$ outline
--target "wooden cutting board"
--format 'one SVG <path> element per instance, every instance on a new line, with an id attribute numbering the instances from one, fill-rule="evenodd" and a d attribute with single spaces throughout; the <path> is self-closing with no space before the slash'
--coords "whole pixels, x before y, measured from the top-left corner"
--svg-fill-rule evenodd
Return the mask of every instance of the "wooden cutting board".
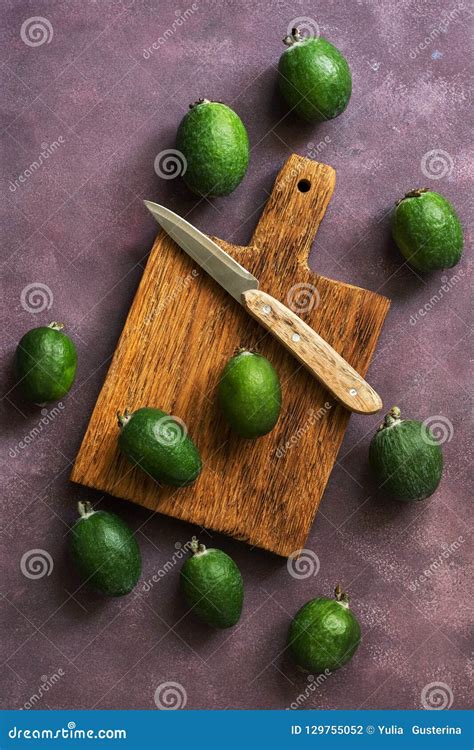
<path id="1" fill-rule="evenodd" d="M 350 416 L 305 369 L 177 246 L 167 235 L 161 231 L 155 242 L 102 389 L 91 418 L 71 476 L 72 480 L 180 519 L 224 533 L 287 557 L 303 547 L 333 466 Z M 317 275 L 308 269 L 306 258 L 335 186 L 335 171 L 329 166 L 292 154 L 279 174 L 249 246 L 241 247 L 213 238 L 260 280 L 260 288 L 290 306 L 362 374 L 366 374 L 390 301 L 378 294 Z M 182 489 L 159 487 L 152 479 L 132 467 L 118 451 L 116 410 L 133 409 L 153 405 L 184 420 L 201 453 L 205 467 L 194 485 Z M 270 434 L 252 442 L 233 436 L 218 409 L 216 394 L 219 377 L 226 362 L 238 346 L 253 347 L 271 360 L 282 382 L 283 406 L 279 422 Z"/>

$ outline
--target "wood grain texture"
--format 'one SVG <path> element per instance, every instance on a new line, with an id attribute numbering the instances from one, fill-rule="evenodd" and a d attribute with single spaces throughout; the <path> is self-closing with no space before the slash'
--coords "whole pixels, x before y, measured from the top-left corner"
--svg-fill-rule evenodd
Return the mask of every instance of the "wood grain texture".
<path id="1" fill-rule="evenodd" d="M 243 292 L 243 307 L 304 365 L 336 399 L 352 412 L 363 414 L 377 413 L 382 407 L 382 401 L 373 388 L 323 339 L 292 310 L 259 288 Z M 310 286 L 304 290 L 305 307 L 320 304 L 316 286 Z M 290 292 L 288 304 L 295 304 Z"/>
<path id="2" fill-rule="evenodd" d="M 339 449 L 350 413 L 334 400 L 315 378 L 242 308 L 180 250 L 165 233 L 158 234 L 72 472 L 72 480 L 130 500 L 156 511 L 219 531 L 284 556 L 303 547 Z M 363 377 L 366 373 L 390 302 L 380 295 L 314 274 L 307 267 L 307 256 L 334 189 L 335 171 L 330 167 L 293 154 L 281 170 L 249 246 L 239 247 L 214 239 L 257 277 L 262 288 L 283 302 L 290 296 L 301 318 L 335 348 Z M 161 487 L 126 461 L 118 452 L 116 411 L 154 405 L 183 419 L 201 452 L 205 468 L 195 484 L 179 490 Z M 254 347 L 271 360 L 282 380 L 283 410 L 274 431 L 255 442 L 233 436 L 218 409 L 216 391 L 221 370 L 237 346 Z M 319 304 L 305 311 L 304 284 L 318 290 Z M 310 182 L 310 189 L 303 193 L 297 188 L 301 179 Z"/>

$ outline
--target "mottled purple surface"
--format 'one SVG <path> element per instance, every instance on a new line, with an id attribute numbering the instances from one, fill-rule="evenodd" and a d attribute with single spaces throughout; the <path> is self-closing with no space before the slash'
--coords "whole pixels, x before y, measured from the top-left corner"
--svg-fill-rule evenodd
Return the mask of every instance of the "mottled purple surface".
<path id="1" fill-rule="evenodd" d="M 469 637 L 469 539 L 468 275 L 469 247 L 458 268 L 421 278 L 406 266 L 390 240 L 388 211 L 406 190 L 425 184 L 453 200 L 467 229 L 470 184 L 468 67 L 470 25 L 467 4 L 412 0 L 349 0 L 308 4 L 295 2 L 174 2 L 91 0 L 2 1 L 3 147 L 2 390 L 2 663 L 0 679 L 4 708 L 155 708 L 154 693 L 162 683 L 177 682 L 189 708 L 283 708 L 298 700 L 303 708 L 419 708 L 434 701 L 432 684 L 437 682 L 441 704 L 467 708 L 472 664 Z M 444 442 L 446 466 L 439 492 L 425 503 L 400 507 L 377 496 L 367 471 L 367 444 L 381 417 L 353 417 L 306 547 L 320 560 L 319 573 L 296 580 L 282 559 L 214 534 L 211 543 L 229 552 L 241 567 L 246 587 L 245 610 L 238 628 L 214 633 L 189 614 L 179 595 L 176 548 L 200 530 L 71 484 L 67 479 L 157 229 L 141 203 L 144 197 L 164 202 L 207 231 L 238 243 L 247 242 L 278 170 L 291 152 L 314 156 L 337 169 L 337 188 L 313 249 L 310 264 L 322 274 L 376 290 L 392 298 L 392 307 L 369 374 L 387 406 L 397 403 L 407 417 L 431 418 Z M 189 103 L 203 95 L 231 103 L 247 125 L 252 146 L 250 173 L 231 198 L 197 201 L 178 180 L 159 180 L 154 171 L 154 156 L 173 145 L 176 128 Z M 288 24 L 297 17 L 307 18 L 346 54 L 353 72 L 353 95 L 347 112 L 334 121 L 313 127 L 288 116 L 276 92 L 276 66 Z M 143 556 L 143 582 L 126 599 L 104 600 L 82 588 L 66 556 L 66 534 L 76 516 L 76 501 L 86 499 L 117 512 L 136 529 Z M 289 619 L 309 597 L 330 593 L 338 580 L 348 589 L 363 631 L 363 642 L 350 664 L 315 687 L 291 665 L 284 651 Z M 12 354 L 23 332 L 54 319 L 62 320 L 78 345 L 78 382 L 39 430 L 40 408 L 27 406 L 13 387 Z M 21 24 L 33 16 L 47 18 L 49 41 L 33 46 L 22 39 Z M 35 548 L 50 556 L 48 575 L 33 578 L 24 565 Z M 54 140 L 59 145 L 37 170 L 24 172 Z M 43 284 L 43 300 L 27 288 Z M 163 576 L 151 587 L 143 586 L 154 574 Z"/>

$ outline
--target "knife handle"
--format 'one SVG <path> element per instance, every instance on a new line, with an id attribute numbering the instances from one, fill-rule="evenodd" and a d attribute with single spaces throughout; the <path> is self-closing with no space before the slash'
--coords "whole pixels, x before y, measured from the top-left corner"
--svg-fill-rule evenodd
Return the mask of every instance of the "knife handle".
<path id="1" fill-rule="evenodd" d="M 242 300 L 244 308 L 286 348 L 326 387 L 328 391 L 350 411 L 362 414 L 374 414 L 382 408 L 382 401 L 374 389 L 318 334 L 291 310 L 267 293 L 255 289 L 242 293 Z"/>

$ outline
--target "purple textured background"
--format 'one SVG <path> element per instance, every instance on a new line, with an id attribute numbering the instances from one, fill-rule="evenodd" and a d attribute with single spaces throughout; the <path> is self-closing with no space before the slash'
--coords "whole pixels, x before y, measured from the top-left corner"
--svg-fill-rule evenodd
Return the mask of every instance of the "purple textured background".
<path id="1" fill-rule="evenodd" d="M 2 667 L 0 677 L 4 708 L 155 708 L 154 692 L 162 683 L 176 682 L 188 708 L 284 708 L 297 700 L 305 708 L 419 708 L 430 703 L 434 682 L 452 708 L 467 708 L 470 676 L 469 587 L 468 296 L 469 93 L 468 88 L 469 15 L 466 4 L 413 0 L 349 0 L 318 3 L 239 1 L 175 5 L 174 0 L 4 2 L 5 27 L 2 40 L 4 177 L 2 187 L 3 234 L 2 409 Z M 439 491 L 427 502 L 400 507 L 377 496 L 367 471 L 367 444 L 381 417 L 353 417 L 308 542 L 308 560 L 320 559 L 319 573 L 296 580 L 282 559 L 169 519 L 71 484 L 68 476 L 157 230 L 141 199 L 155 199 L 186 215 L 203 230 L 246 244 L 279 168 L 291 152 L 314 156 L 337 169 L 337 188 L 311 254 L 311 265 L 322 274 L 376 290 L 392 298 L 392 306 L 369 376 L 388 407 L 398 403 L 406 416 L 432 420 L 445 443 L 446 469 Z M 190 102 L 201 96 L 224 100 L 237 110 L 248 128 L 252 149 L 250 172 L 231 198 L 197 201 L 178 179 L 161 181 L 154 172 L 154 156 L 173 145 L 175 131 Z M 353 95 L 348 109 L 339 119 L 313 127 L 289 117 L 276 92 L 276 67 L 289 21 L 304 16 L 345 53 L 353 70 Z M 136 529 L 143 556 L 143 582 L 126 599 L 104 600 L 81 587 L 66 557 L 66 533 L 76 516 L 76 501 L 86 499 L 117 512 Z M 349 591 L 365 637 L 353 661 L 316 688 L 290 664 L 284 651 L 288 620 L 309 597 L 330 594 L 339 580 Z M 466 228 L 466 252 L 459 267 L 422 278 L 405 265 L 389 238 L 389 209 L 408 189 L 425 184 L 452 199 Z M 238 628 L 214 633 L 189 614 L 179 595 L 177 548 L 194 534 L 230 553 L 241 567 L 246 587 L 245 610 Z M 41 419 L 40 408 L 27 406 L 13 387 L 12 356 L 18 340 L 30 327 L 61 319 L 78 344 L 78 381 L 55 414 L 47 407 L 44 425 L 25 440 Z M 24 21 L 38 14 L 50 22 L 53 36 L 37 47 L 23 42 L 20 31 Z M 34 579 L 21 573 L 21 558 L 36 548 L 51 556 L 48 574 Z M 40 168 L 24 172 L 54 140 L 60 144 Z M 44 301 L 27 290 L 43 283 Z M 161 576 L 150 590 L 142 585 L 155 574 Z M 186 22 L 175 21 L 189 8 Z M 40 688 L 46 677 L 55 685 Z"/>

